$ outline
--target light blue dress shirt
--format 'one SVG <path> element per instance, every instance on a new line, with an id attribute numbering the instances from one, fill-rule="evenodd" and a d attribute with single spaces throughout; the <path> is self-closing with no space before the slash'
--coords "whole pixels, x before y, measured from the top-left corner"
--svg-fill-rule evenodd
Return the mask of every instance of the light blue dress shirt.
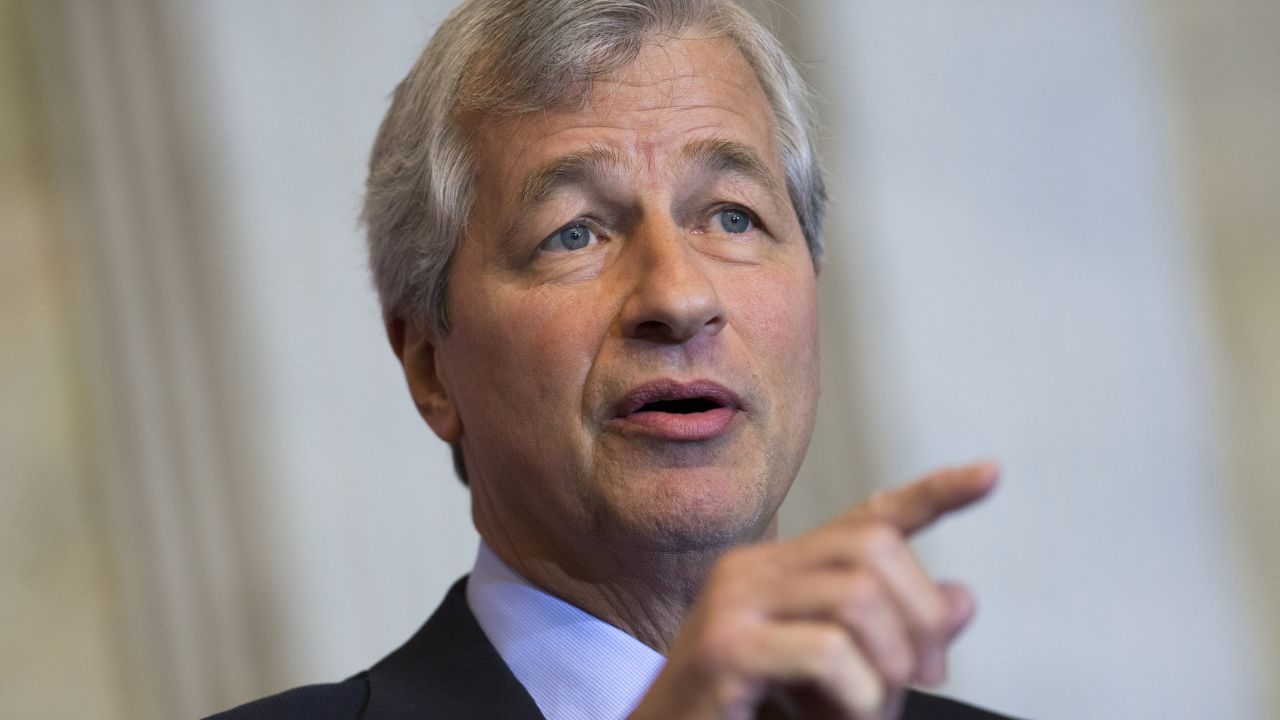
<path id="1" fill-rule="evenodd" d="M 467 601 L 482 630 L 548 720 L 610 720 L 624 718 L 633 710 L 665 663 L 665 657 L 625 632 L 537 588 L 506 565 L 482 542 L 467 587 Z"/>

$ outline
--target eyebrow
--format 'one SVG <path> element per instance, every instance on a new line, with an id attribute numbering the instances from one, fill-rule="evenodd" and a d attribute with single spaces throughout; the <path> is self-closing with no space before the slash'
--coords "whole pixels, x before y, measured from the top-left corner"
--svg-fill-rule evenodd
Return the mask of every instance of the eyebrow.
<path id="1" fill-rule="evenodd" d="M 593 177 L 607 174 L 627 165 L 625 156 L 616 149 L 602 145 L 594 145 L 583 151 L 556 158 L 537 168 L 523 182 L 518 194 L 520 207 L 527 209 L 536 206 L 561 189 L 585 184 Z M 767 165 L 753 149 L 742 142 L 725 138 L 706 138 L 688 143 L 681 150 L 681 162 L 691 169 L 716 175 L 727 174 L 739 175 L 762 186 L 771 192 L 776 192 L 776 182 Z"/>
<path id="2" fill-rule="evenodd" d="M 741 176 L 760 185 L 771 192 L 776 192 L 776 180 L 763 159 L 749 146 L 739 141 L 723 138 L 709 138 L 691 142 L 683 148 L 682 153 L 686 161 L 695 169 L 710 173 L 714 175 L 732 174 Z"/>
<path id="3" fill-rule="evenodd" d="M 615 149 L 601 145 L 593 145 L 586 150 L 553 159 L 534 170 L 524 181 L 518 194 L 520 207 L 527 209 L 540 204 L 557 191 L 567 187 L 585 184 L 588 178 L 605 174 L 626 164 L 622 155 Z"/>

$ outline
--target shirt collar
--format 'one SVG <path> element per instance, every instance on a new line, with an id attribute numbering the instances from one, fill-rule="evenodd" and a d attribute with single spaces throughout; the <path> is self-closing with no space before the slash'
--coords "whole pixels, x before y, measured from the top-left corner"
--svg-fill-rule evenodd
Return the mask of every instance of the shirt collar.
<path id="1" fill-rule="evenodd" d="M 664 656 L 623 631 L 538 588 L 512 570 L 482 542 L 467 587 L 467 600 L 476 620 L 505 663 L 529 693 L 547 720 L 605 720 L 625 717 L 634 709 L 665 662 Z"/>

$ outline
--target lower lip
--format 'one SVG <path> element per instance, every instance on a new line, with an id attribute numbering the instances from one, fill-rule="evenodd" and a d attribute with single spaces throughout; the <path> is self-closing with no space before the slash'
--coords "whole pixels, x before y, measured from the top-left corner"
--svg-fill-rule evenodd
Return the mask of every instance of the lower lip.
<path id="1" fill-rule="evenodd" d="M 709 411 L 685 414 L 658 412 L 638 412 L 616 419 L 622 428 L 632 433 L 656 439 L 672 441 L 701 441 L 710 440 L 725 434 L 729 429 L 737 412 L 734 408 L 721 407 Z"/>

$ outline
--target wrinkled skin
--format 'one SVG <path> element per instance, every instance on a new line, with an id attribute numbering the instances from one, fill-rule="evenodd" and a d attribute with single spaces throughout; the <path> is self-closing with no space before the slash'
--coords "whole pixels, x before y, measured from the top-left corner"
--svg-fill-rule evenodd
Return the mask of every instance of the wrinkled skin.
<path id="1" fill-rule="evenodd" d="M 731 44 L 690 34 L 648 44 L 632 64 L 593 83 L 586 107 L 552 108 L 543 113 L 475 118 L 476 202 L 448 280 L 452 330 L 444 336 L 416 323 L 392 320 L 388 330 L 421 414 L 441 439 L 461 444 L 468 467 L 476 528 L 495 553 L 527 579 L 668 654 L 668 666 L 637 711 L 636 718 L 750 718 L 789 688 L 805 707 L 836 717 L 891 717 L 906 682 L 940 680 L 943 651 L 973 610 L 966 591 L 930 581 L 904 543 L 912 518 L 932 517 L 984 495 L 995 477 L 990 469 L 959 470 L 880 499 L 801 539 L 777 544 L 775 514 L 798 470 L 811 434 L 819 387 L 816 273 L 786 189 L 769 105 L 749 66 Z M 633 391 L 655 381 L 699 388 L 712 384 L 734 398 L 717 414 L 681 416 L 624 412 Z"/>

